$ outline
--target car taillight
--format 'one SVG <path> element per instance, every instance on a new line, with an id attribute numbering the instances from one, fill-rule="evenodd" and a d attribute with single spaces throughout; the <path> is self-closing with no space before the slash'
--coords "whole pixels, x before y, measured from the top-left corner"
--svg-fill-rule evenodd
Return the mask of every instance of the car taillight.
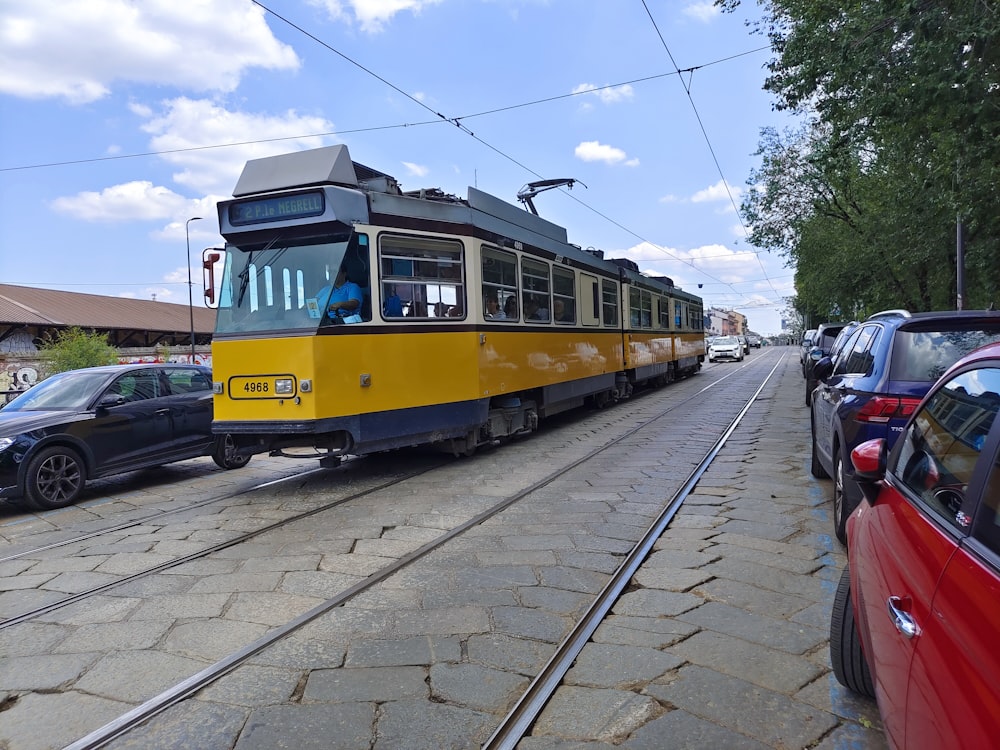
<path id="1" fill-rule="evenodd" d="M 856 420 L 860 422 L 881 423 L 886 423 L 895 418 L 908 418 L 915 410 L 920 403 L 920 399 L 909 397 L 898 397 L 876 396 L 865 403 L 855 416 Z"/>

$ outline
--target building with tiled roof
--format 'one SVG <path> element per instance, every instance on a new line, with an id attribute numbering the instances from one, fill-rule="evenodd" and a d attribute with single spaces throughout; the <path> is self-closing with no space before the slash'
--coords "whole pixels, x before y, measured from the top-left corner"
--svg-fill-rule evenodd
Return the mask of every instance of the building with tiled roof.
<path id="1" fill-rule="evenodd" d="M 19 334 L 26 334 L 36 342 L 42 340 L 46 334 L 73 327 L 107 333 L 109 344 L 117 348 L 166 346 L 173 347 L 191 347 L 191 310 L 188 305 L 51 290 L 4 284 L 0 284 L 0 352 L 11 351 L 2 344 L 12 338 L 24 339 Z M 215 323 L 216 310 L 195 305 L 193 309 L 195 341 L 198 346 L 210 344 Z"/>
<path id="2" fill-rule="evenodd" d="M 194 324 L 196 361 L 210 363 L 210 346 L 215 325 L 216 310 L 202 307 L 200 295 L 192 309 L 187 305 L 0 284 L 0 404 L 4 392 L 19 390 L 33 383 L 40 374 L 39 344 L 60 331 L 73 327 L 105 334 L 109 344 L 118 350 L 122 361 L 166 356 L 172 360 L 190 361 L 192 316 Z"/>

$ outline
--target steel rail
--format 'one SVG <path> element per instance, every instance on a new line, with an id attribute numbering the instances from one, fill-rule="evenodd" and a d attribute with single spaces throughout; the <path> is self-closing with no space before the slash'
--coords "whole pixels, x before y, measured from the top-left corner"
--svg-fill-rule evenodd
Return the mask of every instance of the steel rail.
<path id="1" fill-rule="evenodd" d="M 625 559 L 568 636 L 561 642 L 557 650 L 488 740 L 482 746 L 482 750 L 513 750 L 533 724 L 577 657 L 633 577 L 679 509 L 755 402 L 783 360 L 783 354 L 764 380 L 719 439 L 708 452 Z"/>
<path id="2" fill-rule="evenodd" d="M 95 750 L 126 734 L 132 729 L 192 695 L 235 669 L 261 651 L 326 613 L 376 585 L 459 535 L 491 518 L 517 502 L 552 483 L 573 469 L 639 432 L 738 372 L 734 370 L 694 394 L 635 426 L 584 455 L 469 519 L 325 601 L 186 679 L 178 683 L 64 748 L 63 750 Z"/>

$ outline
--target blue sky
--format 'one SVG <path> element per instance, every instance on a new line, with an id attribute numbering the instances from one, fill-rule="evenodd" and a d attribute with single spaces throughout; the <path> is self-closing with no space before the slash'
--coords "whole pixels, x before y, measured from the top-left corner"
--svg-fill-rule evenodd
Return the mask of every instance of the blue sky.
<path id="1" fill-rule="evenodd" d="M 262 0 L 59 0 L 55 2 L 0 1 L 0 251 L 3 283 L 187 304 L 186 224 L 190 230 L 196 304 L 200 304 L 200 251 L 220 243 L 215 203 L 230 196 L 246 159 L 345 142 L 354 160 L 395 176 L 406 190 L 434 187 L 464 197 L 470 184 L 515 204 L 517 190 L 534 179 L 575 178 L 572 191 L 549 190 L 534 199 L 540 215 L 566 227 L 572 243 L 635 259 L 643 270 L 666 275 L 710 304 L 743 312 L 757 333 L 778 333 L 784 297 L 794 294 L 792 272 L 778 256 L 749 247 L 736 207 L 746 189 L 761 128 L 792 125 L 761 89 L 770 53 L 744 23 L 758 6 L 751 0 L 736 14 L 722 14 L 709 2 L 644 0 Z"/>

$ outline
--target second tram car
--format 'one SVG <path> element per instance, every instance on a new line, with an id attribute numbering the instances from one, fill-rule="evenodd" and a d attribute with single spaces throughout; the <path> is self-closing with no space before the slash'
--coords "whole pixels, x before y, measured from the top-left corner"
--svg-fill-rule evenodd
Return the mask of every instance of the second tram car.
<path id="1" fill-rule="evenodd" d="M 434 190 L 404 192 L 393 177 L 353 162 L 345 145 L 341 145 L 248 161 L 230 200 L 218 203 L 220 230 L 226 241 L 222 278 L 215 284 L 213 251 L 206 250 L 206 297 L 218 310 L 213 345 L 215 432 L 232 436 L 231 450 L 242 455 L 267 452 L 329 458 L 432 443 L 458 454 L 534 430 L 543 417 L 590 402 L 600 405 L 629 397 L 638 384 L 662 384 L 699 371 L 705 355 L 702 300 L 674 286 L 670 278 L 644 276 L 632 260 L 610 259 L 567 242 L 566 229 L 472 187 L 466 200 Z"/>

